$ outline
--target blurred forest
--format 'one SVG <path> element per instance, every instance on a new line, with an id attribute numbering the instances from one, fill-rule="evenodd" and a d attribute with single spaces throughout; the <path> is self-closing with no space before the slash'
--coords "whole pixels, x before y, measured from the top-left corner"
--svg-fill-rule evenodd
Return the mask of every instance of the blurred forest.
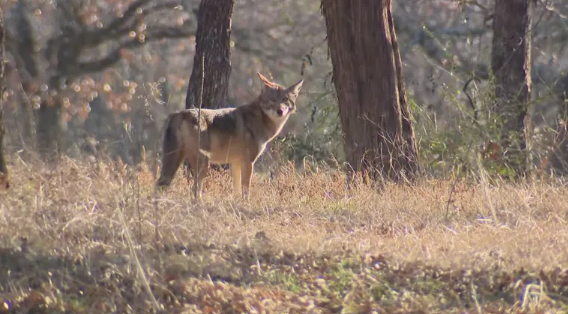
<path id="1" fill-rule="evenodd" d="M 198 0 L 1 0 L 5 18 L 6 38 L 6 90 L 3 94 L 7 134 L 5 145 L 8 153 L 24 155 L 28 151 L 57 151 L 72 158 L 108 156 L 136 166 L 158 145 L 162 125 L 168 113 L 184 108 L 187 88 L 194 58 Z M 491 150 L 492 127 L 487 123 L 471 123 L 474 112 L 484 112 L 492 105 L 491 76 L 492 22 L 494 1 L 414 0 L 393 1 L 393 13 L 403 67 L 403 71 L 422 167 L 431 174 L 447 174 L 456 170 L 467 170 L 475 153 Z M 336 164 L 344 161 L 341 131 L 326 38 L 326 28 L 318 0 L 249 0 L 235 2 L 232 15 L 231 52 L 231 72 L 227 106 L 233 106 L 251 101 L 261 89 L 255 73 L 260 72 L 286 86 L 303 77 L 305 82 L 299 102 L 299 111 L 287 124 L 283 134 L 271 146 L 261 159 L 286 163 L 289 159 L 300 165 L 307 160 Z M 532 96 L 529 109 L 532 120 L 534 165 L 545 172 L 563 169 L 567 150 L 563 137 L 568 106 L 565 96 L 568 91 L 568 2 L 561 0 L 538 0 L 532 13 L 533 27 Z M 57 133 L 46 126 L 56 123 L 59 127 Z M 43 145 L 55 138 L 56 147 Z M 62 111 L 54 110 L 60 103 Z"/>

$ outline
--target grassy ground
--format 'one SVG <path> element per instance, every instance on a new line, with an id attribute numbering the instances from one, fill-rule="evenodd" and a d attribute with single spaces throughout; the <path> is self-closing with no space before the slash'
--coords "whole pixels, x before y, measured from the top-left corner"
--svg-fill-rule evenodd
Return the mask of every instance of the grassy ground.
<path id="1" fill-rule="evenodd" d="M 379 193 L 362 186 L 347 192 L 342 173 L 331 170 L 310 171 L 306 175 L 285 167 L 271 177 L 255 173 L 250 203 L 232 197 L 230 173 L 214 173 L 208 178 L 202 204 L 193 204 L 185 179 L 179 173 L 171 188 L 154 199 L 153 178 L 150 171 L 133 172 L 112 163 L 64 161 L 55 170 L 14 160 L 11 191 L 0 191 L 0 313 L 148 313 L 160 309 L 168 313 L 564 313 L 568 311 L 568 188 L 557 183 L 533 183 L 485 187 L 481 185 L 447 181 L 422 181 L 413 186 L 388 186 Z M 156 220 L 160 238 L 156 240 Z"/>

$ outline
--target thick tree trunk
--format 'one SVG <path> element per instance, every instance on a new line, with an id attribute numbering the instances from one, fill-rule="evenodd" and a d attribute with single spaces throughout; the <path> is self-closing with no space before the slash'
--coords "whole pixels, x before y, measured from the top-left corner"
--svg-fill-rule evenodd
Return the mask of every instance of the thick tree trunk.
<path id="1" fill-rule="evenodd" d="M 233 10 L 234 0 L 202 0 L 198 12 L 198 25 L 196 39 L 196 48 L 192 73 L 190 78 L 186 101 L 186 108 L 199 107 L 199 97 L 201 88 L 203 71 L 204 75 L 202 106 L 204 108 L 220 108 L 226 106 L 230 73 L 231 73 L 230 50 L 231 19 Z M 205 56 L 204 62 L 205 69 L 202 68 L 202 57 Z"/>
<path id="2" fill-rule="evenodd" d="M 492 68 L 495 78 L 495 95 L 497 103 L 496 112 L 502 125 L 501 138 L 501 147 L 503 165 L 512 170 L 517 174 L 522 175 L 526 172 L 528 155 L 527 150 L 527 137 L 525 132 L 530 128 L 527 112 L 528 103 L 530 99 L 531 89 L 531 6 L 532 0 L 496 0 L 493 22 L 493 33 Z"/>
<path id="3" fill-rule="evenodd" d="M 328 41 L 333 68 L 333 78 L 337 94 L 342 127 L 345 138 L 346 157 L 353 170 L 360 171 L 374 179 L 383 178 L 397 181 L 401 179 L 414 177 L 418 170 L 417 149 L 404 87 L 401 62 L 391 12 L 391 0 L 322 0 L 322 12 L 326 21 Z"/>
<path id="4" fill-rule="evenodd" d="M 4 142 L 5 134 L 4 111 L 4 104 L 2 95 L 3 95 L 5 88 L 5 68 L 4 64 L 5 56 L 5 36 L 3 12 L 0 7 L 0 188 L 5 189 L 9 187 L 9 181 L 7 164 L 6 160 Z"/>

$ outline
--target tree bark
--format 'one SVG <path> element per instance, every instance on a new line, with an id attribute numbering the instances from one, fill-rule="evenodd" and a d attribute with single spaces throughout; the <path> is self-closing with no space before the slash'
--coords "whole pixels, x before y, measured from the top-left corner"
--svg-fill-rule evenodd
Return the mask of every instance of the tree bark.
<path id="1" fill-rule="evenodd" d="M 552 144 L 552 148 L 548 156 L 548 160 L 543 160 L 544 168 L 541 164 L 541 169 L 549 170 L 548 167 L 559 175 L 564 175 L 568 174 L 568 75 L 564 75 L 559 79 L 558 79 L 553 89 L 559 103 L 559 113 L 557 117 L 556 128 L 556 135 Z"/>
<path id="2" fill-rule="evenodd" d="M 56 100 L 57 96 L 52 99 L 46 100 L 42 102 L 37 114 L 36 135 L 37 142 L 36 144 L 39 152 L 42 157 L 46 161 L 52 162 L 56 161 L 62 151 L 63 134 L 61 126 L 62 122 L 61 117 L 61 105 Z"/>
<path id="3" fill-rule="evenodd" d="M 30 88 L 30 84 L 31 80 L 28 78 L 23 78 L 24 74 L 20 71 L 20 79 L 22 83 L 22 88 L 19 99 L 20 103 L 21 113 L 22 118 L 20 120 L 22 125 L 21 128 L 21 132 L 23 135 L 23 141 L 25 146 L 28 150 L 35 151 L 36 144 L 35 137 L 36 132 L 35 125 L 33 105 L 30 100 L 28 95 L 31 95 Z"/>
<path id="4" fill-rule="evenodd" d="M 326 20 L 328 44 L 333 67 L 333 79 L 337 94 L 342 127 L 345 139 L 345 148 L 347 160 L 353 170 L 360 171 L 374 179 L 383 178 L 395 181 L 414 178 L 418 171 L 417 148 L 406 97 L 400 57 L 391 10 L 391 0 L 322 0 L 322 12 Z"/>
<path id="5" fill-rule="evenodd" d="M 202 81 L 202 76 L 204 73 L 202 104 L 202 108 L 221 108 L 226 106 L 227 100 L 229 79 L 231 71 L 230 54 L 230 48 L 231 22 L 234 0 L 202 0 L 198 12 L 198 24 L 196 38 L 196 49 L 194 57 L 193 69 L 190 78 L 186 100 L 186 108 L 198 107 Z M 205 70 L 202 66 L 202 57 L 205 56 Z"/>
<path id="6" fill-rule="evenodd" d="M 501 142 L 502 162 L 504 166 L 512 170 L 519 175 L 525 175 L 527 168 L 527 159 L 529 155 L 527 151 L 527 138 L 526 133 L 530 128 L 528 110 L 531 92 L 531 6 L 532 0 L 502 0 L 496 1 L 493 22 L 492 69 L 495 76 L 495 86 L 496 110 L 501 127 Z"/>
<path id="7" fill-rule="evenodd" d="M 3 11 L 0 6 L 0 188 L 5 189 L 9 188 L 9 181 L 7 164 L 6 160 L 4 142 L 5 134 L 4 111 L 4 107 L 3 96 L 5 88 L 5 67 L 4 63 L 5 57 L 5 36 Z"/>

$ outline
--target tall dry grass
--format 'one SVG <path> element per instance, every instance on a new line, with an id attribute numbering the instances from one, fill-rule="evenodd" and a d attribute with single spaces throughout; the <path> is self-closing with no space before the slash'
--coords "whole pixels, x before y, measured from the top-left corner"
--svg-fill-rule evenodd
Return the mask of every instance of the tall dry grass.
<path id="1" fill-rule="evenodd" d="M 497 266 L 502 272 L 523 268 L 528 271 L 568 267 L 568 187 L 552 180 L 487 186 L 459 181 L 423 180 L 411 185 L 388 185 L 378 191 L 359 183 L 347 191 L 344 175 L 335 169 L 296 170 L 292 167 L 283 167 L 273 174 L 255 173 L 250 202 L 232 196 L 230 172 L 212 172 L 205 182 L 203 201 L 195 204 L 185 178 L 179 173 L 170 188 L 157 196 L 158 210 L 155 214 L 153 174 L 145 168 L 134 170 L 113 162 L 62 160 L 57 168 L 50 168 L 38 162 L 31 164 L 14 158 L 11 170 L 12 189 L 0 193 L 0 260 L 11 267 L 12 274 L 1 274 L 0 279 L 7 280 L 8 284 L 0 285 L 5 296 L 23 295 L 19 300 L 30 300 L 29 287 L 57 286 L 50 300 L 64 300 L 65 287 L 73 290 L 93 283 L 106 289 L 99 297 L 106 301 L 114 288 L 124 307 L 133 306 L 134 300 L 143 299 L 139 309 L 160 307 L 152 296 L 171 293 L 171 288 L 160 290 L 159 286 L 179 277 L 221 279 L 247 285 L 256 282 L 241 272 L 233 275 L 234 266 L 240 263 L 224 260 L 230 258 L 221 254 L 224 250 L 234 250 L 232 257 L 249 252 L 255 280 L 268 276 L 261 263 L 268 256 L 337 256 L 340 260 L 349 256 L 380 256 L 394 263 L 428 265 L 445 269 L 490 269 Z M 88 305 L 76 308 L 104 310 L 120 309 L 116 300 L 107 308 L 96 308 L 98 294 L 94 291 Z M 121 293 L 117 283 L 127 279 L 136 287 Z M 204 253 L 212 250 L 220 253 L 222 257 Z M 156 223 L 160 238 L 158 242 L 155 238 Z M 58 272 L 57 281 L 49 277 Z"/>

